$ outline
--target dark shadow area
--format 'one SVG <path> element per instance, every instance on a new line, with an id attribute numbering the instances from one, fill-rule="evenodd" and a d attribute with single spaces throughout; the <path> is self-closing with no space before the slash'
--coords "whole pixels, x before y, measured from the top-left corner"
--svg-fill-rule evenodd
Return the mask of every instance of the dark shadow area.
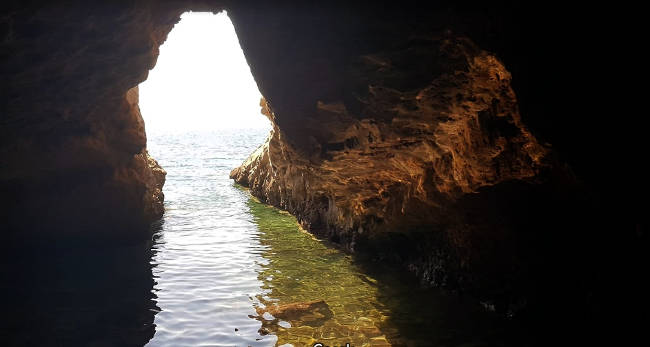
<path id="1" fill-rule="evenodd" d="M 6 251 L 2 253 L 0 276 L 0 295 L 4 301 L 0 323 L 0 346 L 141 346 L 147 343 L 155 334 L 154 315 L 159 311 L 152 291 L 154 284 L 150 262 L 152 254 L 150 242 L 110 247 L 84 246 L 59 242 L 45 246 L 23 247 L 14 251 Z"/>
<path id="2" fill-rule="evenodd" d="M 535 345 L 534 337 L 530 335 L 529 331 L 515 321 L 507 319 L 490 311 L 476 299 L 436 288 L 423 287 L 411 274 L 406 272 L 400 267 L 393 265 L 381 265 L 367 258 L 357 257 L 355 262 L 365 274 L 376 280 L 377 296 L 383 310 L 391 313 L 390 318 L 378 326 L 385 333 L 389 342 L 396 346 L 402 346 L 405 337 L 417 342 L 416 346 L 522 346 Z"/>
<path id="3" fill-rule="evenodd" d="M 60 244 L 68 247 L 107 246 L 107 244 L 131 244 L 145 241 L 151 237 L 148 221 L 132 212 L 142 210 L 141 202 L 143 190 L 135 184 L 124 187 L 114 183 L 106 183 L 114 174 L 111 169 L 104 168 L 77 173 L 52 174 L 38 182 L 27 179 L 15 179 L 8 182 L 0 182 L 0 189 L 2 193 L 0 217 L 7 231 L 3 236 L 13 248 L 49 247 Z"/>
<path id="4" fill-rule="evenodd" d="M 469 300 L 478 299 L 487 311 L 503 321 L 495 341 L 529 345 L 547 345 L 554 342 L 599 344 L 603 341 L 634 341 L 642 337 L 644 322 L 648 322 L 648 288 L 639 277 L 648 261 L 646 250 L 647 241 L 640 233 L 636 243 L 622 232 L 622 226 L 613 220 L 610 211 L 598 205 L 588 191 L 579 185 L 567 190 L 558 177 L 551 177 L 548 184 L 533 184 L 525 182 L 509 182 L 482 189 L 480 194 L 467 195 L 455 203 L 455 208 L 463 213 L 448 220 L 449 224 L 398 233 L 387 233 L 366 241 L 358 247 L 360 251 L 356 257 L 362 267 L 379 278 L 386 278 L 386 271 L 374 272 L 379 265 L 388 264 L 416 289 L 418 284 L 406 270 L 416 274 L 427 285 L 440 286 Z M 452 245 L 459 240 L 472 240 L 461 253 Z M 387 284 L 379 286 L 388 298 L 395 289 Z M 436 304 L 417 302 L 413 305 L 431 309 Z M 390 310 L 406 310 L 402 303 Z M 437 230 L 452 230 L 448 236 Z M 454 218 L 462 220 L 462 225 L 454 223 Z"/>
<path id="5" fill-rule="evenodd" d="M 261 334 L 276 334 L 279 338 L 278 344 L 289 343 L 300 345 L 312 338 L 326 345 L 338 345 L 342 341 L 349 341 L 352 345 L 389 343 L 395 346 L 522 346 L 533 344 L 527 331 L 515 322 L 489 311 L 476 299 L 435 288 L 424 288 L 409 271 L 385 260 L 378 262 L 358 254 L 352 256 L 342 251 L 337 245 L 325 240 L 316 241 L 312 236 L 297 230 L 295 219 L 276 209 L 250 199 L 248 203 L 255 221 L 260 230 L 260 242 L 265 248 L 261 255 L 267 260 L 261 267 L 259 277 L 265 291 L 258 299 L 267 307 L 256 307 L 258 315 L 250 317 L 263 323 Z M 290 327 L 285 329 L 278 324 L 281 319 L 290 322 Z M 272 317 L 264 318 L 265 313 L 270 313 Z"/>

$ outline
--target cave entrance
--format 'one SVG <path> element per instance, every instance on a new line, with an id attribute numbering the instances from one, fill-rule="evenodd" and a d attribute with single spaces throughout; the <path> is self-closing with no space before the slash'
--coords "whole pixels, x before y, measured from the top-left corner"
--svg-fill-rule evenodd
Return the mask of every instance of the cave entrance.
<path id="1" fill-rule="evenodd" d="M 190 225 L 200 218 L 222 218 L 203 214 L 221 207 L 214 205 L 235 197 L 238 193 L 229 177 L 230 170 L 236 168 L 266 139 L 271 127 L 270 121 L 260 111 L 260 93 L 244 55 L 232 23 L 225 11 L 217 14 L 206 12 L 186 12 L 174 27 L 161 47 L 157 64 L 150 72 L 147 80 L 139 85 L 139 104 L 147 135 L 147 150 L 168 173 L 163 190 L 165 197 L 165 210 L 164 222 L 168 227 L 176 222 Z M 179 221 L 178 211 L 184 211 L 197 218 L 187 221 Z M 216 224 L 209 224 L 218 229 Z"/>
<path id="2" fill-rule="evenodd" d="M 139 86 L 140 98 L 139 105 L 145 122 L 148 138 L 153 139 L 160 134 L 225 129 L 250 128 L 270 128 L 269 120 L 260 115 L 259 103 L 261 96 L 242 51 L 232 23 L 225 11 L 217 14 L 209 12 L 185 12 L 170 33 L 166 41 L 160 48 L 160 54 L 155 68 L 150 71 L 148 79 Z"/>
<path id="3" fill-rule="evenodd" d="M 162 222 L 156 226 L 151 262 L 158 311 L 153 320 L 157 330 L 150 345 L 178 345 L 178 330 L 192 341 L 214 341 L 214 336 L 232 336 L 231 317 L 244 317 L 237 325 L 241 331 L 258 331 L 260 322 L 247 317 L 255 312 L 246 293 L 257 293 L 261 287 L 255 265 L 264 260 L 252 250 L 261 248 L 257 228 L 251 221 L 248 194 L 237 187 L 229 177 L 230 171 L 239 166 L 268 136 L 271 126 L 270 121 L 260 113 L 260 94 L 240 46 L 233 26 L 226 12 L 217 14 L 188 12 L 183 14 L 160 49 L 159 58 L 148 79 L 140 85 L 140 106 L 147 133 L 147 150 L 167 172 L 164 188 L 164 211 Z M 228 340 L 237 345 L 245 344 L 239 340 Z M 222 283 L 239 283 L 236 288 Z"/>

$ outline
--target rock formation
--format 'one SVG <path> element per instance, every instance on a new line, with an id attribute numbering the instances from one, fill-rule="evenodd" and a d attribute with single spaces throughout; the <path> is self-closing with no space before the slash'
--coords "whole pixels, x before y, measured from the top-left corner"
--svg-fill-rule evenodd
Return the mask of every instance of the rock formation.
<path id="1" fill-rule="evenodd" d="M 258 306 L 256 309 L 258 316 L 252 316 L 263 323 L 263 328 L 267 328 L 271 327 L 276 330 L 278 324 L 281 320 L 289 323 L 293 326 L 309 325 L 310 326 L 320 326 L 326 321 L 332 318 L 333 314 L 327 303 L 322 300 L 314 300 L 316 301 L 301 302 L 279 305 L 273 305 L 263 308 Z"/>
<path id="2" fill-rule="evenodd" d="M 233 6 L 228 9 L 254 76 L 264 97 L 263 112 L 275 125 L 267 142 L 230 175 L 251 189 L 252 195 L 294 214 L 307 229 L 337 243 L 363 257 L 400 264 L 426 283 L 469 292 L 505 315 L 526 310 L 549 312 L 573 306 L 575 315 L 584 318 L 596 297 L 604 298 L 612 290 L 591 286 L 605 273 L 626 282 L 622 267 L 632 277 L 642 253 L 627 253 L 634 228 L 645 229 L 639 224 L 622 227 L 613 215 L 639 220 L 637 207 L 627 210 L 602 204 L 605 194 L 618 201 L 626 195 L 603 186 L 600 197 L 594 196 L 595 187 L 619 174 L 598 164 L 587 142 L 597 147 L 598 133 L 607 132 L 604 124 L 586 115 L 599 113 L 588 105 L 575 103 L 578 98 L 593 99 L 585 85 L 590 79 L 581 64 L 556 64 L 556 52 L 575 52 L 591 42 L 575 43 L 565 37 L 566 30 L 574 30 L 570 7 L 557 16 L 551 7 L 534 19 L 516 6 L 496 4 L 475 7 L 442 3 L 424 9 L 417 6 L 391 4 L 382 9 L 362 5 L 330 6 Z M 619 256 L 614 263 L 601 256 L 600 251 L 612 245 Z M 550 27 L 542 18 L 554 18 L 558 21 Z M 563 80 L 582 86 L 582 91 L 568 86 Z"/>
<path id="3" fill-rule="evenodd" d="M 0 152 L 2 159 L 0 179 L 3 195 L 2 220 L 10 238 L 27 241 L 52 241 L 67 235 L 74 239 L 121 239 L 149 237 L 148 224 L 162 215 L 165 171 L 147 154 L 145 129 L 138 105 L 138 84 L 143 81 L 155 63 L 158 48 L 179 16 L 174 12 L 158 16 L 137 6 L 122 6 L 105 4 L 94 6 L 78 4 L 69 8 L 49 4 L 42 6 L 32 2 L 31 6 L 16 4 L 2 13 L 2 126 L 0 130 Z"/>
<path id="4" fill-rule="evenodd" d="M 648 289 L 636 281 L 647 269 L 647 203 L 637 202 L 648 194 L 641 168 L 643 138 L 632 112 L 605 112 L 602 104 L 616 94 L 603 92 L 607 75 L 617 74 L 620 66 L 610 61 L 589 65 L 618 40 L 597 30 L 603 23 L 580 23 L 578 19 L 602 18 L 585 13 L 586 8 L 545 3 L 533 11 L 525 6 L 501 1 L 478 4 L 450 1 L 377 4 L 328 2 L 320 4 L 252 1 L 141 1 L 125 3 L 53 2 L 9 2 L 0 6 L 0 181 L 3 246 L 13 247 L 16 241 L 76 239 L 109 240 L 149 237 L 148 224 L 162 214 L 164 172 L 146 152 L 145 128 L 137 106 L 137 88 L 154 64 L 161 45 L 183 11 L 228 11 L 253 74 L 266 101 L 262 105 L 275 126 L 271 138 L 232 175 L 263 200 L 292 212 L 312 231 L 377 260 L 401 264 L 427 283 L 468 291 L 504 313 L 532 307 L 556 313 L 572 307 L 577 320 L 611 309 L 638 306 Z M 614 295 L 625 302 L 614 304 Z"/>
<path id="5" fill-rule="evenodd" d="M 308 147 L 299 150 L 287 140 L 287 136 L 276 123 L 276 116 L 265 99 L 261 101 L 262 111 L 274 124 L 272 132 L 265 144 L 231 174 L 235 181 L 251 188 L 252 193 L 264 201 L 293 213 L 305 228 L 340 243 L 351 251 L 361 247 L 374 247 L 373 242 L 416 231 L 422 232 L 427 239 L 440 234 L 438 242 L 430 252 L 440 250 L 443 243 L 454 255 L 462 268 L 475 266 L 474 251 L 486 245 L 472 245 L 474 235 L 462 213 L 454 206 L 462 196 L 477 193 L 481 188 L 495 186 L 508 181 L 533 181 L 548 163 L 545 157 L 548 150 L 541 146 L 521 122 L 510 74 L 495 56 L 478 48 L 466 37 L 443 37 L 419 38 L 418 47 L 422 56 L 439 58 L 443 65 L 429 83 L 413 89 L 404 87 L 411 77 L 397 65 L 397 61 L 408 59 L 408 53 L 413 47 L 363 55 L 354 61 L 351 74 L 364 72 L 361 83 L 368 84 L 357 88 L 362 94 L 353 96 L 360 105 L 357 114 L 351 112 L 343 101 L 317 102 L 313 114 L 306 114 L 303 121 L 303 134 L 308 135 Z M 435 284 L 447 284 L 447 265 L 436 260 L 434 273 L 422 274 Z M 504 243 L 512 234 L 488 241 L 493 244 Z M 415 266 L 415 272 L 429 271 Z M 504 246 L 505 253 L 514 251 Z"/>

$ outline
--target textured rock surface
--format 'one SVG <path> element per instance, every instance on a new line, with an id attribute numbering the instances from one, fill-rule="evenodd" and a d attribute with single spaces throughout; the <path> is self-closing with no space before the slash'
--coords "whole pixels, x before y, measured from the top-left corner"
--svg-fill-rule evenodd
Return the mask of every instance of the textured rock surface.
<path id="1" fill-rule="evenodd" d="M 294 149 L 285 139 L 281 129 L 275 126 L 269 140 L 231 175 L 238 182 L 250 186 L 255 195 L 263 197 L 269 202 L 298 214 L 311 229 L 321 227 L 329 234 L 348 237 L 347 243 L 353 243 L 354 231 L 389 232 L 410 225 L 437 224 L 443 217 L 435 212 L 455 201 L 464 194 L 475 193 L 479 188 L 517 179 L 533 179 L 544 165 L 543 160 L 547 150 L 542 147 L 521 123 L 514 94 L 510 86 L 510 75 L 494 56 L 479 50 L 465 39 L 433 39 L 432 48 L 442 44 L 454 61 L 445 62 L 465 67 L 468 71 L 452 70 L 444 73 L 422 89 L 401 91 L 384 86 L 386 76 L 398 74 L 387 58 L 375 55 L 361 57 L 363 70 L 374 70 L 375 80 L 370 86 L 362 115 L 350 114 L 342 102 L 326 104 L 318 101 L 315 118 L 305 118 L 305 132 L 310 133 L 311 146 L 307 155 Z M 262 100 L 264 114 L 275 120 L 266 101 Z"/>
<path id="2" fill-rule="evenodd" d="M 184 10 L 228 10 L 253 73 L 270 106 L 266 108 L 275 125 L 270 141 L 233 175 L 262 199 L 293 212 L 312 230 L 366 255 L 405 265 L 428 283 L 464 288 L 504 309 L 534 304 L 554 313 L 576 308 L 570 318 L 579 321 L 612 307 L 641 307 L 648 289 L 637 281 L 648 269 L 647 202 L 637 202 L 648 195 L 642 164 L 643 131 L 631 114 L 618 108 L 604 113 L 602 104 L 616 94 L 605 91 L 603 78 L 620 70 L 612 61 L 591 64 L 619 38 L 597 30 L 603 23 L 580 23 L 576 18 L 610 18 L 590 15 L 587 8 L 545 3 L 532 11 L 524 4 L 497 1 L 478 4 L 440 1 L 424 8 L 422 3 L 400 2 L 384 6 L 330 2 L 317 6 L 287 2 L 139 1 L 124 3 L 52 2 L 5 2 L 0 7 L 0 180 L 3 245 L 12 246 L 11 238 L 56 239 L 66 235 L 96 239 L 103 233 L 117 239 L 147 235 L 147 224 L 161 214 L 163 171 L 147 154 L 144 127 L 137 106 L 137 85 L 145 79 L 168 32 Z"/>
<path id="3" fill-rule="evenodd" d="M 357 100 L 362 104 L 358 114 L 352 113 L 342 101 L 317 102 L 314 113 L 304 115 L 303 132 L 309 136 L 309 147 L 299 150 L 287 140 L 287 135 L 275 124 L 269 139 L 241 166 L 230 174 L 236 181 L 251 188 L 251 192 L 266 202 L 290 211 L 307 229 L 340 243 L 350 250 L 375 246 L 375 242 L 416 231 L 423 232 L 421 241 L 439 238 L 431 249 L 415 251 L 417 244 L 407 244 L 405 250 L 396 250 L 392 255 L 399 261 L 417 261 L 405 253 L 418 256 L 438 251 L 441 257 L 425 267 L 421 264 L 411 264 L 412 269 L 433 284 L 448 285 L 449 276 L 456 275 L 459 270 L 470 272 L 479 265 L 496 268 L 504 264 L 491 263 L 505 254 L 516 258 L 515 250 L 506 243 L 514 236 L 507 230 L 484 243 L 477 243 L 463 214 L 455 205 L 463 195 L 474 194 L 483 188 L 514 180 L 534 181 L 542 169 L 549 166 L 545 159 L 548 150 L 539 144 L 521 122 L 510 74 L 494 55 L 479 49 L 468 39 L 461 37 L 420 38 L 419 47 L 421 56 L 438 57 L 441 66 L 437 74 L 429 83 L 417 88 L 398 90 L 398 85 L 408 83 L 411 76 L 394 61 L 409 59 L 409 53 L 402 50 L 363 55 L 354 60 L 350 74 L 360 75 L 367 89 Z M 502 255 L 485 259 L 479 254 L 489 243 L 491 247 L 502 246 Z M 262 112 L 275 123 L 277 118 L 266 101 L 262 100 Z M 417 60 L 408 63 L 425 64 Z"/>
<path id="4" fill-rule="evenodd" d="M 576 41 L 568 33 L 582 32 L 572 7 L 564 5 L 559 13 L 551 5 L 534 14 L 514 4 L 456 5 L 442 2 L 425 9 L 420 5 L 394 4 L 382 8 L 362 5 L 333 6 L 231 5 L 229 12 L 252 71 L 268 104 L 264 111 L 273 121 L 274 129 L 267 143 L 231 174 L 236 181 L 251 187 L 252 193 L 267 202 L 290 211 L 312 231 L 377 260 L 403 264 L 425 282 L 471 292 L 502 313 L 527 309 L 553 312 L 571 307 L 570 319 L 589 321 L 595 311 L 617 310 L 610 296 L 621 288 L 614 282 L 629 283 L 638 298 L 642 291 L 634 279 L 646 257 L 638 250 L 648 248 L 641 208 L 629 199 L 637 194 L 602 182 L 628 182 L 617 168 L 602 163 L 601 138 L 614 123 L 600 120 L 593 72 L 586 63 L 593 42 L 585 37 Z M 617 278 L 604 286 L 602 278 Z M 624 207 L 610 201 L 627 201 Z M 596 309 L 595 302 L 608 303 Z"/>
<path id="5" fill-rule="evenodd" d="M 472 291 L 503 309 L 516 309 L 529 293 L 523 288 L 533 276 L 526 258 L 534 242 L 521 232 L 546 214 L 558 214 L 547 208 L 526 214 L 510 206 L 537 200 L 554 203 L 563 198 L 534 191 L 539 184 L 553 185 L 546 176 L 558 175 L 570 180 L 565 172 L 551 174 L 556 165 L 553 155 L 523 126 L 509 72 L 494 54 L 480 49 L 468 37 L 440 28 L 409 26 L 410 16 L 393 18 L 399 25 L 380 17 L 366 17 L 334 8 L 322 13 L 313 13 L 307 8 L 297 8 L 273 17 L 253 12 L 233 13 L 233 19 L 259 85 L 269 102 L 262 101 L 263 112 L 275 124 L 269 140 L 230 175 L 263 201 L 292 212 L 306 228 L 345 247 L 380 260 L 403 264 L 427 283 Z M 339 19 L 333 33 L 312 29 L 312 23 L 323 23 Z M 286 64 L 284 51 L 293 50 L 300 63 Z M 347 18 L 363 18 L 363 22 L 351 24 Z M 315 39 L 296 34 L 308 31 Z"/>
<path id="6" fill-rule="evenodd" d="M 2 14 L 2 126 L 0 130 L 0 183 L 3 193 L 2 220 L 11 237 L 33 240 L 64 235 L 96 239 L 104 232 L 121 237 L 147 237 L 149 223 L 162 215 L 164 171 L 147 153 L 144 123 L 139 111 L 137 85 L 147 77 L 148 70 L 155 64 L 158 48 L 177 19 L 178 13 L 157 12 L 140 6 L 96 5 L 58 6 L 50 4 L 43 6 L 18 5 Z"/>

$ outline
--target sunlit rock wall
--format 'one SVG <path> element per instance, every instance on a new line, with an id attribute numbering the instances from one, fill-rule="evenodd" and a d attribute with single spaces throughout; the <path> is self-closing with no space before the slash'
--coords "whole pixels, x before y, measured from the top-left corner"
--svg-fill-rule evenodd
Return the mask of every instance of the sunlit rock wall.
<path id="1" fill-rule="evenodd" d="M 510 74 L 495 56 L 478 48 L 468 38 L 452 36 L 419 38 L 417 47 L 421 56 L 407 63 L 412 47 L 361 55 L 351 63 L 348 79 L 360 93 L 355 96 L 356 112 L 348 108 L 343 100 L 317 101 L 312 113 L 305 114 L 300 124 L 307 146 L 298 147 L 291 140 L 292 132 L 284 132 L 270 106 L 262 99 L 262 111 L 275 123 L 270 138 L 242 165 L 230 174 L 236 181 L 250 187 L 253 194 L 264 201 L 289 211 L 309 230 L 339 243 L 350 250 L 363 250 L 404 237 L 405 241 L 372 252 L 388 252 L 380 256 L 394 256 L 398 262 L 431 262 L 431 264 L 412 263 L 410 267 L 428 281 L 441 285 L 456 284 L 459 271 L 495 261 L 505 255 L 516 257 L 515 251 L 508 243 L 512 231 L 506 230 L 477 244 L 472 229 L 485 226 L 469 225 L 457 203 L 464 196 L 478 193 L 481 188 L 495 186 L 510 181 L 533 182 L 547 165 L 547 149 L 540 145 L 521 122 Z M 414 87 L 405 86 L 413 77 L 403 66 L 423 64 L 421 59 L 437 58 L 437 71 L 430 81 Z M 477 252 L 486 247 L 495 248 L 501 246 L 501 255 L 479 261 Z M 429 252 L 436 252 L 441 259 L 418 259 Z M 433 243 L 430 249 L 417 249 L 424 241 Z"/>
<path id="2" fill-rule="evenodd" d="M 317 6 L 280 3 L 251 6 L 245 2 L 230 5 L 229 12 L 255 79 L 265 99 L 263 110 L 273 121 L 274 129 L 266 144 L 230 174 L 238 182 L 248 186 L 259 199 L 290 211 L 309 230 L 363 256 L 404 266 L 426 283 L 473 293 L 495 309 L 510 313 L 533 307 L 549 311 L 570 307 L 582 314 L 598 300 L 611 294 L 613 288 L 594 285 L 605 275 L 626 283 L 638 271 L 642 253 L 625 251 L 645 247 L 641 208 L 627 200 L 633 190 L 617 189 L 615 182 L 627 181 L 619 170 L 598 160 L 603 137 L 615 123 L 597 120 L 599 102 L 588 83 L 593 72 L 583 64 L 590 59 L 587 35 L 579 42 L 567 33 L 579 32 L 571 6 L 557 12 L 551 4 L 533 13 L 519 5 L 498 2 L 475 5 L 440 2 L 427 7 L 409 2 L 382 6 L 328 3 Z M 602 257 L 602 249 L 610 249 L 612 256 Z"/>

